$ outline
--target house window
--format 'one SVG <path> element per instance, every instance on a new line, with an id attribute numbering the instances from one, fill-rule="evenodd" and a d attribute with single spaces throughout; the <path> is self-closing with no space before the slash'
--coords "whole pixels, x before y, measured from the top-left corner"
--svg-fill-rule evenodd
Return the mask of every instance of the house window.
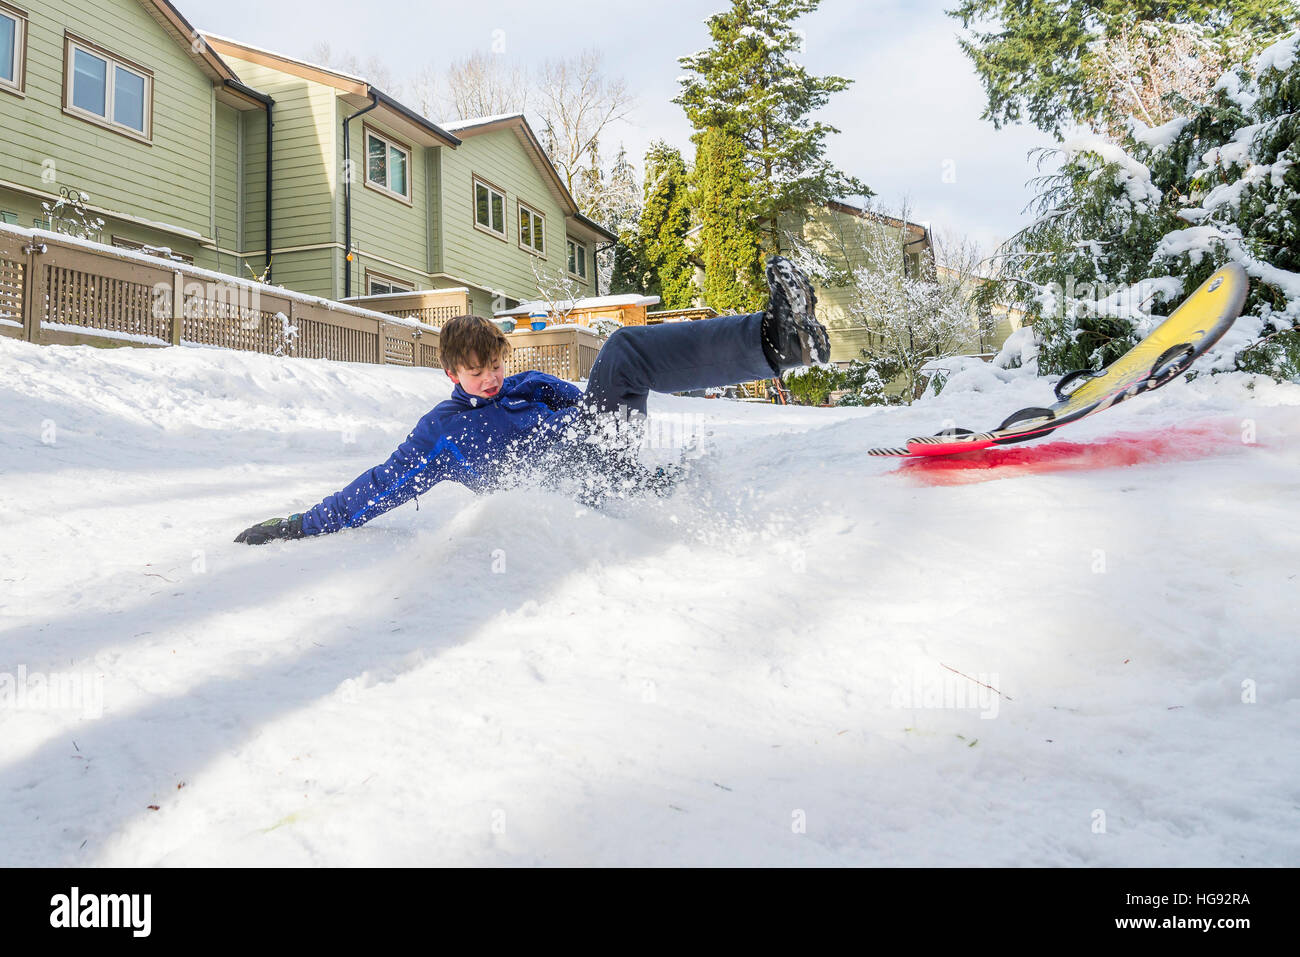
<path id="1" fill-rule="evenodd" d="M 147 139 L 151 136 L 152 75 L 145 69 L 129 64 L 97 47 L 68 36 L 66 50 L 66 110 L 74 115 Z"/>
<path id="2" fill-rule="evenodd" d="M 568 269 L 569 273 L 585 280 L 587 276 L 587 250 L 586 246 L 570 238 L 567 242 L 568 248 Z"/>
<path id="3" fill-rule="evenodd" d="M 503 239 L 506 235 L 504 214 L 505 194 L 479 179 L 473 180 L 475 199 L 475 221 L 478 226 L 497 234 Z"/>
<path id="4" fill-rule="evenodd" d="M 387 295 L 395 293 L 410 292 L 415 288 L 411 285 L 388 277 L 367 273 L 367 295 Z"/>
<path id="5" fill-rule="evenodd" d="M 24 13 L 0 1 L 0 89 L 5 89 L 15 92 L 22 92 L 23 87 L 24 67 L 23 56 L 24 52 L 27 20 Z"/>
<path id="6" fill-rule="evenodd" d="M 519 202 L 519 242 L 521 246 L 539 254 L 545 254 L 544 241 L 544 230 L 545 216 Z"/>
<path id="7" fill-rule="evenodd" d="M 366 127 L 366 184 L 410 202 L 410 150 L 377 134 L 372 130 Z"/>

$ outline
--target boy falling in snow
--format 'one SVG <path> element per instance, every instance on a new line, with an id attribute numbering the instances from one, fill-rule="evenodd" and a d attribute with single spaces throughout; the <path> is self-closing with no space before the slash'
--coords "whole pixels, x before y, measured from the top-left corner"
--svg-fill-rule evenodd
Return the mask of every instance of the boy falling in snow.
<path id="1" fill-rule="evenodd" d="M 649 391 L 678 392 L 768 378 L 789 368 L 829 361 L 830 349 L 826 330 L 814 317 L 816 298 L 806 276 L 784 257 L 771 257 L 766 270 L 771 300 L 765 312 L 680 323 L 620 328 L 606 341 L 590 371 L 586 392 L 563 380 L 534 370 L 505 377 L 502 362 L 509 343 L 496 325 L 481 317 L 459 316 L 444 324 L 439 338 L 443 365 L 455 387 L 452 396 L 427 413 L 385 464 L 372 468 L 306 512 L 271 519 L 246 529 L 234 541 L 257 545 L 275 539 L 294 539 L 358 526 L 444 481 L 456 481 L 480 493 L 499 487 L 517 464 L 565 474 L 592 468 L 623 483 L 665 494 L 671 484 L 662 471 L 652 474 L 591 440 L 598 423 L 629 409 L 644 417 Z M 600 493 L 583 499 L 598 505 Z"/>

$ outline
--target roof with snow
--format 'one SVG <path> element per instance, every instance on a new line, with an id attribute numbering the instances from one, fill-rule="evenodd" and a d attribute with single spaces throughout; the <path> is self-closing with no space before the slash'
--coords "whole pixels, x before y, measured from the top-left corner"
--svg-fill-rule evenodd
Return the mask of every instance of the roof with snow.
<path id="1" fill-rule="evenodd" d="M 202 34 L 195 30 L 175 6 L 166 0 L 140 0 L 141 4 L 155 21 L 180 45 L 197 65 L 216 85 L 219 99 L 241 109 L 265 108 L 268 99 L 266 95 L 245 85 L 233 70 L 209 44 L 194 41 Z"/>
<path id="2" fill-rule="evenodd" d="M 411 137 L 421 145 L 460 145 L 460 139 L 440 127 L 424 115 L 400 102 L 373 85 L 367 79 L 234 39 L 206 32 L 199 32 L 207 45 L 216 51 L 235 58 L 253 62 L 335 88 L 345 102 L 359 109 L 365 108 L 372 100 L 386 108 L 385 118 L 397 124 L 397 132 Z"/>
<path id="3" fill-rule="evenodd" d="M 458 131 L 470 129 L 476 127 L 514 119 L 524 119 L 524 114 L 516 112 L 517 113 L 499 114 L 488 116 L 475 117 L 449 121 L 445 121 L 440 124 L 447 130 Z"/>
<path id="4" fill-rule="evenodd" d="M 661 300 L 659 296 L 642 296 L 634 294 L 582 298 L 575 300 L 559 300 L 552 305 L 558 310 L 568 312 L 578 312 L 608 308 L 629 307 L 644 307 L 658 304 Z M 495 316 L 505 316 L 526 315 L 535 310 L 550 312 L 552 304 L 542 299 L 522 303 L 513 309 L 495 312 Z"/>

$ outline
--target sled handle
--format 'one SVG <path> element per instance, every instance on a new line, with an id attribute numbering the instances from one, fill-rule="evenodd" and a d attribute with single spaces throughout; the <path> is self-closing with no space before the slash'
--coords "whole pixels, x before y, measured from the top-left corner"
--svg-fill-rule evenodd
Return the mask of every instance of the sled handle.
<path id="1" fill-rule="evenodd" d="M 1153 387 L 1165 384 L 1186 370 L 1196 358 L 1194 347 L 1188 343 L 1182 343 L 1171 347 L 1161 354 L 1153 364 L 1148 375 Z"/>
<path id="2" fill-rule="evenodd" d="M 1054 387 L 1054 391 L 1056 398 L 1060 401 L 1065 401 L 1068 395 L 1064 390 L 1068 385 L 1084 377 L 1090 378 L 1102 375 L 1105 373 L 1090 369 L 1079 369 L 1067 373 L 1060 378 Z"/>
<path id="3" fill-rule="evenodd" d="M 1055 418 L 1055 414 L 1049 409 L 1038 407 L 1028 407 L 1011 414 L 993 432 L 997 433 L 1019 422 L 1040 418 L 1051 419 Z M 1012 444 L 1044 437 L 1052 432 L 1055 428 L 1048 428 L 1025 435 L 1015 435 L 1003 437 L 999 437 L 995 440 L 998 445 Z"/>
<path id="4" fill-rule="evenodd" d="M 1040 407 L 1029 407 L 1013 413 L 1004 420 L 994 431 L 1000 431 L 1020 422 L 1038 418 L 1051 419 L 1055 417 L 1053 412 L 1049 409 Z"/>

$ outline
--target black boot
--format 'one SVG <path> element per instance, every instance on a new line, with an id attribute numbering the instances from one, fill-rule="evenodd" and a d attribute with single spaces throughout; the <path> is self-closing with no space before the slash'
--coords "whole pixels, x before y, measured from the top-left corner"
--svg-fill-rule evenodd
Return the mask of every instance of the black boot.
<path id="1" fill-rule="evenodd" d="M 787 258 L 773 255 L 768 261 L 766 273 L 770 294 L 770 299 L 762 324 L 763 350 L 769 362 L 778 374 L 786 369 L 829 362 L 831 350 L 827 330 L 815 317 L 816 296 L 807 277 Z"/>

